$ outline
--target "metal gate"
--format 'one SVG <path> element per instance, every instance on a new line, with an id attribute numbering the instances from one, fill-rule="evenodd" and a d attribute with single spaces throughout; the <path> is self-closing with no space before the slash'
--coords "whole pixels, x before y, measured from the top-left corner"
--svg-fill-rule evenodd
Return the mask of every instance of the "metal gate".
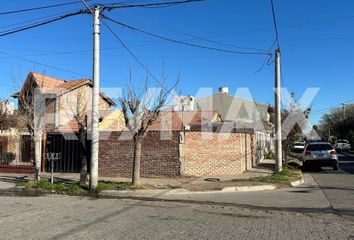
<path id="1" fill-rule="evenodd" d="M 80 151 L 78 136 L 74 135 L 64 136 L 60 134 L 48 134 L 47 136 L 46 153 L 51 152 L 61 153 L 61 159 L 54 162 L 54 172 L 80 173 L 81 168 L 81 159 L 82 155 Z M 90 141 L 87 141 L 86 157 L 89 161 L 90 157 Z M 49 172 L 50 170 L 50 164 L 48 160 L 46 160 L 46 171 Z M 88 172 L 90 167 L 88 163 Z"/>

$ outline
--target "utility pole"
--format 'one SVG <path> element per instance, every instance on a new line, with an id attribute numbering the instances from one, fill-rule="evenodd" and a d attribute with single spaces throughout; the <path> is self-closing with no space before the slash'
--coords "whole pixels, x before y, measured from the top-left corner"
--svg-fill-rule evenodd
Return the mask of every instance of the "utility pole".
<path id="1" fill-rule="evenodd" d="M 346 117 L 346 104 L 345 103 L 341 103 L 343 108 L 343 109 L 344 121 Z"/>
<path id="2" fill-rule="evenodd" d="M 99 123 L 99 77 L 100 76 L 99 71 L 100 70 L 99 65 L 99 53 L 100 47 L 99 43 L 100 37 L 100 7 L 95 5 L 94 10 L 94 21 L 93 28 L 94 26 L 93 37 L 93 42 L 94 40 L 93 47 L 93 77 L 92 100 L 92 117 L 91 121 L 92 125 L 91 130 L 91 154 L 90 177 L 90 190 L 94 190 L 96 188 L 98 181 L 98 162 L 99 140 L 99 131 L 98 127 Z"/>
<path id="3" fill-rule="evenodd" d="M 282 171 L 282 146 L 281 119 L 281 104 L 280 83 L 280 50 L 279 48 L 275 50 L 275 97 L 276 117 L 276 124 L 275 129 L 276 133 L 275 140 L 276 150 L 275 148 L 276 158 L 276 165 L 275 163 L 276 169 L 275 167 L 276 172 L 278 172 Z"/>

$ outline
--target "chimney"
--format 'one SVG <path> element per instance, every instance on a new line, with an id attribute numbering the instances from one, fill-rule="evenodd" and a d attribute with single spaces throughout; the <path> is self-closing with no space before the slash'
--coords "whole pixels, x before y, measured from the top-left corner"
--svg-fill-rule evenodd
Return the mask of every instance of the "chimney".
<path id="1" fill-rule="evenodd" d="M 229 88 L 227 87 L 219 87 L 219 91 L 220 93 L 229 94 Z"/>

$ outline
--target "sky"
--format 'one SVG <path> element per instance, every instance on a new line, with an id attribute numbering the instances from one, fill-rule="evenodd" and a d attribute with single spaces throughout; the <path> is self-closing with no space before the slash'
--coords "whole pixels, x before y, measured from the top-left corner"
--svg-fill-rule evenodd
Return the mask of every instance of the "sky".
<path id="1" fill-rule="evenodd" d="M 293 92 L 298 100 L 308 87 L 317 87 L 319 91 L 312 103 L 311 123 L 317 124 L 322 116 L 333 107 L 340 107 L 342 103 L 354 103 L 354 0 L 296 0 L 274 0 L 281 52 L 282 84 L 289 92 Z M 162 36 L 205 46 L 234 51 L 257 52 L 274 52 L 275 47 L 271 48 L 275 38 L 270 0 L 205 0 L 205 1 L 170 7 L 155 8 L 116 9 L 103 14 L 129 25 Z M 235 94 L 238 88 L 249 88 L 251 95 L 256 101 L 267 104 L 274 104 L 274 61 L 267 64 L 259 71 L 266 57 L 262 54 L 250 55 L 220 52 L 172 43 L 126 28 L 104 20 L 153 75 L 160 79 L 163 71 L 169 76 L 167 83 L 172 83 L 180 76 L 178 88 L 182 95 L 195 95 L 201 87 L 213 88 L 215 92 L 222 86 L 229 87 L 231 94 Z M 92 76 L 92 17 L 88 15 L 79 15 L 43 26 L 6 36 L 0 36 L 0 98 L 7 98 L 24 80 L 29 71 L 34 71 L 62 79 L 74 79 Z M 129 78 L 131 68 L 134 83 L 140 84 L 146 72 L 108 30 L 103 24 L 101 30 L 101 88 L 125 87 Z M 27 24 L 32 20 L 65 14 L 85 7 L 78 0 L 77 4 L 14 14 L 0 14 L 0 32 Z M 44 0 L 0 0 L 1 12 L 30 8 L 74 1 Z M 102 3 L 111 3 L 115 0 L 90 0 L 87 4 Z M 147 1 L 131 0 L 131 3 L 162 1 Z M 207 41 L 197 37 L 213 41 Z"/>

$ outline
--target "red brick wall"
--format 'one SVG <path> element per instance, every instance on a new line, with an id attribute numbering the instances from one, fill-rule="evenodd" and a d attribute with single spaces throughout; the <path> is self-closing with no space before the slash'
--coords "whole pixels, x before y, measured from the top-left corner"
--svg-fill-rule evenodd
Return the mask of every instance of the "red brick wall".
<path id="1" fill-rule="evenodd" d="M 142 145 L 141 172 L 141 176 L 176 176 L 180 174 L 179 149 L 178 150 L 179 140 L 179 132 L 173 132 L 172 135 L 171 140 L 160 140 L 160 132 L 152 131 L 147 134 Z M 99 174 L 102 176 L 130 176 L 132 171 L 132 154 L 133 152 L 131 140 L 120 140 L 119 138 L 122 132 L 111 132 L 110 137 L 106 140 L 100 140 L 99 153 Z"/>
<path id="2" fill-rule="evenodd" d="M 183 174 L 186 175 L 199 176 L 206 175 L 228 175 L 239 174 L 252 167 L 252 158 L 251 139 L 252 135 L 247 133 L 235 133 L 223 134 L 217 133 L 185 132 L 185 140 L 183 148 L 184 157 L 183 168 Z"/>

